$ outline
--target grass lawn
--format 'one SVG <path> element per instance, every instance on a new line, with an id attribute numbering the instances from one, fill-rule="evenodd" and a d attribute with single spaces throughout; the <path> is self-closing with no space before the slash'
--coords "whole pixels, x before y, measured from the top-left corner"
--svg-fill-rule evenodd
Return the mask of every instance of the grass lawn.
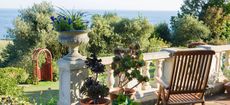
<path id="1" fill-rule="evenodd" d="M 58 92 L 59 88 L 59 84 L 58 80 L 57 82 L 42 82 L 44 81 L 38 83 L 40 84 L 37 85 L 29 85 L 23 86 L 24 88 L 24 94 L 28 97 L 30 102 L 33 103 L 37 103 L 38 105 L 42 104 L 43 105 L 54 105 L 49 103 L 51 103 L 58 100 Z"/>

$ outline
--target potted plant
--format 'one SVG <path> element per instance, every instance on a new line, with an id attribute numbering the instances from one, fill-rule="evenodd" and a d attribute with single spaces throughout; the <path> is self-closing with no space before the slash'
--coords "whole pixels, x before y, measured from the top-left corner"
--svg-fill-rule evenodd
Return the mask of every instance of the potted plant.
<path id="1" fill-rule="evenodd" d="M 139 84 L 143 82 L 147 82 L 149 80 L 147 76 L 143 76 L 140 71 L 141 69 L 145 64 L 143 57 L 142 51 L 140 49 L 140 45 L 138 44 L 131 44 L 129 48 L 127 49 L 122 48 L 118 48 L 114 50 L 115 58 L 114 56 L 112 64 L 112 68 L 114 71 L 114 76 L 117 77 L 118 77 L 118 87 L 115 88 L 110 90 L 110 96 L 111 100 L 115 99 L 118 95 L 118 94 L 122 93 L 130 97 L 131 98 L 134 96 L 135 92 L 134 88 L 138 86 Z M 129 88 L 125 88 L 125 87 L 130 81 L 134 80 L 135 78 L 138 82 L 133 87 Z"/>
<path id="2" fill-rule="evenodd" d="M 93 77 L 88 77 L 85 81 L 83 85 L 80 90 L 80 93 L 87 96 L 88 98 L 81 99 L 80 102 L 81 105 L 108 105 L 110 102 L 111 101 L 107 99 L 104 97 L 108 96 L 109 92 L 109 88 L 105 85 L 101 83 L 97 80 L 99 74 L 104 72 L 105 66 L 101 63 L 101 59 L 98 59 L 96 55 L 97 54 L 91 54 L 91 57 L 88 57 L 85 63 L 86 63 L 87 67 L 91 69 L 92 73 L 94 74 Z"/>
<path id="3" fill-rule="evenodd" d="M 70 11 L 59 8 L 61 9 L 57 16 L 53 16 L 51 17 L 52 23 L 54 28 L 52 28 L 58 32 L 59 32 L 59 42 L 69 47 L 69 53 L 63 58 L 66 59 L 75 60 L 83 57 L 78 53 L 78 46 L 83 43 L 87 43 L 89 41 L 88 34 L 89 30 L 87 29 L 88 27 L 88 21 L 85 21 L 84 18 L 85 17 L 87 16 L 85 12 L 77 11 Z"/>

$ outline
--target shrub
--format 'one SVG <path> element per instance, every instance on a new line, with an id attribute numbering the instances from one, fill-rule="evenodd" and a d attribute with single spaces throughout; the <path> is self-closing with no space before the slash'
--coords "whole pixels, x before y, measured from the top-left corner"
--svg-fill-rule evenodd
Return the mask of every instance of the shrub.
<path id="1" fill-rule="evenodd" d="M 1 75 L 0 78 L 0 95 L 4 95 L 17 96 L 21 96 L 22 94 L 22 88 L 21 88 L 17 86 L 17 82 L 15 78 L 8 78 Z"/>
<path id="2" fill-rule="evenodd" d="M 90 52 L 94 52 L 100 56 L 109 55 L 111 55 L 114 49 L 118 46 L 126 48 L 131 44 L 129 43 L 135 42 L 140 43 L 141 49 L 144 51 L 148 51 L 150 44 L 149 38 L 151 38 L 151 34 L 153 33 L 154 29 L 153 25 L 145 18 L 141 17 L 134 18 L 132 19 L 118 17 L 116 14 L 107 13 L 109 14 L 99 15 L 94 15 L 92 18 L 91 33 L 90 31 L 89 36 L 90 38 L 88 51 Z"/>
<path id="3" fill-rule="evenodd" d="M 157 34 L 155 35 L 161 38 L 165 41 L 170 42 L 171 41 L 171 37 L 170 30 L 167 23 L 162 23 L 158 24 L 155 28 L 154 33 Z"/>
<path id="4" fill-rule="evenodd" d="M 117 14 L 108 13 L 107 14 L 101 15 L 93 15 L 91 20 L 92 22 L 91 28 L 91 32 L 89 34 L 89 39 L 90 37 L 89 43 L 88 52 L 94 52 L 100 56 L 103 56 L 108 55 L 112 53 L 114 47 L 118 45 L 119 45 L 120 41 L 115 41 L 119 39 L 117 39 L 117 34 L 114 33 L 114 24 L 118 22 L 121 18 L 116 15 Z"/>
<path id="5" fill-rule="evenodd" d="M 204 25 L 202 21 L 200 21 L 196 18 L 192 16 L 188 15 L 184 15 L 183 17 L 174 17 L 171 21 L 172 30 L 173 34 L 172 33 L 173 41 L 173 45 L 180 46 L 186 46 L 189 42 L 198 41 L 202 40 L 203 39 L 207 38 L 210 32 L 210 31 L 207 26 Z"/>
<path id="6" fill-rule="evenodd" d="M 164 39 L 154 37 L 150 39 L 149 40 L 150 44 L 147 48 L 147 52 L 151 52 L 156 51 L 156 52 L 161 50 L 162 48 L 166 48 L 170 46 L 170 44 L 169 44 L 164 41 L 162 40 Z"/>
<path id="7" fill-rule="evenodd" d="M 27 70 L 25 70 L 21 68 L 9 67 L 5 67 L 7 68 L 0 68 L 0 74 L 2 74 L 2 76 L 7 78 L 11 78 L 15 79 L 17 83 L 25 83 L 29 75 L 26 71 Z"/>
<path id="8" fill-rule="evenodd" d="M 147 48 L 150 44 L 148 39 L 149 39 L 152 33 L 154 28 L 152 24 L 145 18 L 141 17 L 136 17 L 138 18 L 130 19 L 124 18 L 116 24 L 114 31 L 114 32 L 118 34 L 120 40 L 117 42 L 120 42 L 120 46 L 125 48 L 129 47 L 130 44 L 134 42 L 139 43 L 140 43 L 141 50 L 147 51 L 146 50 Z"/>
<path id="9" fill-rule="evenodd" d="M 1 105 L 31 105 L 31 103 L 27 102 L 29 101 L 24 98 L 26 97 L 20 97 L 6 96 L 0 96 L 0 99 Z"/>

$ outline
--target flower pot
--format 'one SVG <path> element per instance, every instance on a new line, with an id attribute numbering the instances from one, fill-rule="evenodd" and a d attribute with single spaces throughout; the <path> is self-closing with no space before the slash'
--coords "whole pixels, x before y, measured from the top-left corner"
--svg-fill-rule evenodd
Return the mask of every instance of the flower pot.
<path id="1" fill-rule="evenodd" d="M 230 82 L 228 82 L 224 84 L 224 87 L 228 94 L 230 95 Z"/>
<path id="2" fill-rule="evenodd" d="M 93 99 L 87 98 L 83 99 L 80 99 L 80 105 L 109 105 L 110 104 L 110 100 L 108 99 L 102 98 L 104 99 L 99 99 L 97 104 L 95 104 L 93 103 Z"/>
<path id="3" fill-rule="evenodd" d="M 79 45 L 88 43 L 89 40 L 88 35 L 88 31 L 86 30 L 77 30 L 73 31 L 69 31 L 59 32 L 59 36 L 58 38 L 60 43 L 64 45 L 69 47 L 69 52 L 65 57 L 64 55 L 63 59 L 72 60 L 82 59 L 83 58 L 81 54 L 79 54 L 78 49 Z"/>
<path id="4" fill-rule="evenodd" d="M 119 87 L 114 87 L 116 88 L 111 89 L 109 95 L 110 95 L 110 99 L 113 100 L 117 98 L 119 94 L 125 92 L 123 93 L 131 99 L 134 99 L 136 91 L 133 89 L 130 90 L 130 88 L 125 88 L 123 89 Z"/>
<path id="5" fill-rule="evenodd" d="M 130 99 L 134 99 L 135 97 L 136 91 L 134 89 L 126 88 L 125 89 L 125 95 L 127 95 Z"/>
<path id="6" fill-rule="evenodd" d="M 117 98 L 119 96 L 117 95 L 124 92 L 124 90 L 123 89 L 119 87 L 115 87 L 115 88 L 110 89 L 109 96 L 110 94 L 110 99 L 113 100 Z"/>

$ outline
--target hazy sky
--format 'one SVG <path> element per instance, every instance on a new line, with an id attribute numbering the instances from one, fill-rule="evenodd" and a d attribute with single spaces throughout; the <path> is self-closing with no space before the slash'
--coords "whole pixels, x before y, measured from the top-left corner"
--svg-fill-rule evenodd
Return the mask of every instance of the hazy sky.
<path id="1" fill-rule="evenodd" d="M 170 10 L 172 11 L 179 10 L 180 7 L 183 2 L 183 0 L 0 0 L 0 8 L 16 8 L 18 9 L 25 8 L 34 4 L 34 3 L 38 3 L 42 1 L 46 1 L 53 2 L 51 3 L 55 6 L 67 8 L 72 9 L 94 9 L 113 10 Z"/>

